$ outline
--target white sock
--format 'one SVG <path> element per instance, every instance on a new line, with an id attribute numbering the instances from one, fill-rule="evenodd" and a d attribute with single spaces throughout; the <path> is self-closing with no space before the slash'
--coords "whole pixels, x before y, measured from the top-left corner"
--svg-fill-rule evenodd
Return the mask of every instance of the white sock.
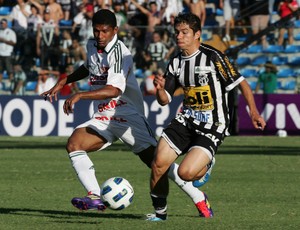
<path id="1" fill-rule="evenodd" d="M 178 185 L 193 201 L 195 204 L 205 199 L 203 192 L 201 191 L 197 188 L 193 186 L 192 182 L 185 181 L 181 179 L 178 175 L 178 164 L 174 163 L 170 166 L 170 168 L 168 173 L 168 177 Z"/>
<path id="2" fill-rule="evenodd" d="M 70 153 L 69 154 L 69 155 L 72 165 L 76 172 L 79 179 L 79 180 L 87 191 L 100 196 L 100 194 L 101 190 L 95 175 L 95 170 L 92 162 L 85 151 L 75 151 Z"/>

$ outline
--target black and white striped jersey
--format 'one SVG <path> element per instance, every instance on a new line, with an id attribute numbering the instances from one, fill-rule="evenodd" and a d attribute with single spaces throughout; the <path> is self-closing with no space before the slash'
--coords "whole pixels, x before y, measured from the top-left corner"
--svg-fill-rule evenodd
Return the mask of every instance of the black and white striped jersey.
<path id="1" fill-rule="evenodd" d="M 198 51 L 189 56 L 182 56 L 180 53 L 172 59 L 169 62 L 165 76 L 166 80 L 165 89 L 170 95 L 170 99 L 177 88 L 182 87 L 184 91 L 183 108 L 182 112 L 185 117 L 190 117 L 194 119 L 194 122 L 207 129 L 213 129 L 221 133 L 225 132 L 229 124 L 228 101 L 227 95 L 229 91 L 239 84 L 244 78 L 230 62 L 227 56 L 226 56 L 220 51 L 206 44 L 201 44 Z"/>
<path id="2" fill-rule="evenodd" d="M 154 43 L 150 43 L 147 49 L 148 52 L 151 56 L 152 61 L 162 61 L 167 53 L 168 51 L 168 50 L 164 44 L 165 43 L 159 42 L 155 42 L 157 43 L 152 42 Z"/>

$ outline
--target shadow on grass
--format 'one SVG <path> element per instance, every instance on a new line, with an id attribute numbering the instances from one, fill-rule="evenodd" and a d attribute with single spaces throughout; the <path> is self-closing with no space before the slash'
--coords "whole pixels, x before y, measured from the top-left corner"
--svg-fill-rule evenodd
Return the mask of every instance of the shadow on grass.
<path id="1" fill-rule="evenodd" d="M 80 211 L 74 212 L 70 211 L 48 210 L 33 209 L 25 208 L 0 208 L 0 215 L 6 214 L 13 215 L 35 216 L 39 216 L 39 214 L 44 217 L 46 216 L 50 218 L 62 218 L 79 217 L 104 218 L 108 219 L 112 218 L 117 219 L 115 218 L 122 219 L 141 219 L 145 216 L 143 215 L 128 214 L 120 213 L 114 213 L 92 212 L 88 212 Z"/>
<path id="2" fill-rule="evenodd" d="M 227 145 L 223 144 L 218 150 L 218 154 L 247 154 L 251 155 L 255 154 L 266 155 L 300 155 L 300 147 L 296 146 L 291 147 L 289 146 L 280 146 L 264 145 L 266 146 L 258 145 Z M 9 140 L 0 140 L 0 149 L 55 149 L 64 150 L 67 142 L 67 140 L 63 142 L 43 142 L 31 141 Z M 120 151 L 130 151 L 129 148 L 119 141 L 117 141 L 107 148 L 106 147 L 105 151 L 113 151 L 115 152 Z"/>
<path id="3" fill-rule="evenodd" d="M 218 155 L 221 154 L 237 154 L 262 155 L 300 155 L 300 148 L 298 147 L 277 146 L 256 146 L 250 145 L 236 146 L 232 145 L 230 146 L 221 146 L 219 150 L 218 151 Z"/>
<path id="4" fill-rule="evenodd" d="M 13 140 L 15 141 L 0 141 L 0 149 L 55 149 L 64 150 L 66 146 L 67 141 L 62 143 L 63 142 L 56 142 L 50 143 L 44 142 L 46 143 L 40 142 L 41 143 L 33 142 L 27 142 L 29 141 L 23 142 L 17 141 Z M 115 142 L 115 143 L 104 150 L 109 151 L 127 151 L 129 150 L 127 146 L 120 142 Z"/>

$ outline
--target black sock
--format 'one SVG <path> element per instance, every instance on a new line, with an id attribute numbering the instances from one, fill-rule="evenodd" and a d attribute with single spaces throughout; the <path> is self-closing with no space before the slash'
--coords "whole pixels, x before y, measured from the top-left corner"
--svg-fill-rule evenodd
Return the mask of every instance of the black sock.
<path id="1" fill-rule="evenodd" d="M 156 216 L 157 217 L 161 219 L 166 220 L 167 216 L 167 201 L 166 197 L 159 197 L 155 195 L 151 194 L 152 204 L 155 210 Z"/>

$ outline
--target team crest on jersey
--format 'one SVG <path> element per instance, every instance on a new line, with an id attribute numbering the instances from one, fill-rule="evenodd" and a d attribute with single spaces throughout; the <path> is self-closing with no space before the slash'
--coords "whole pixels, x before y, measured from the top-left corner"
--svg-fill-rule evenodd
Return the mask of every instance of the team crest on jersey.
<path id="1" fill-rule="evenodd" d="M 209 82 L 208 75 L 205 73 L 201 75 L 199 73 L 198 78 L 198 83 L 202 86 L 208 85 L 208 80 Z"/>
<path id="2" fill-rule="evenodd" d="M 207 85 L 209 80 L 208 77 L 209 75 L 207 74 L 211 73 L 211 68 L 209 67 L 204 67 L 196 66 L 194 72 L 195 70 L 195 74 L 198 74 L 198 83 L 202 86 L 203 86 Z"/>

